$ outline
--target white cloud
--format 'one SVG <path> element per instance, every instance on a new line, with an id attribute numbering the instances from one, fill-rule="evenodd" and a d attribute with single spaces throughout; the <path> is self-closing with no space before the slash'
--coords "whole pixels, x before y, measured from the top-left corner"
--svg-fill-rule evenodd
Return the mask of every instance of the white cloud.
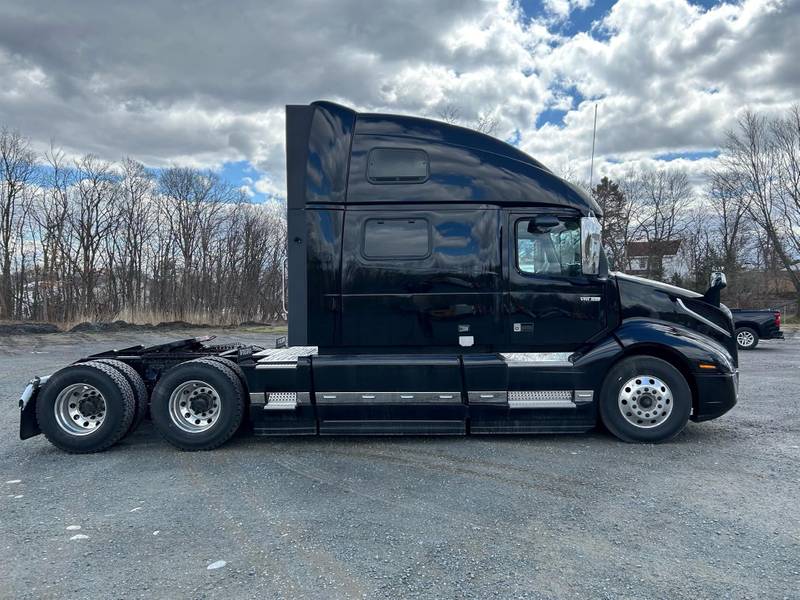
<path id="1" fill-rule="evenodd" d="M 544 0 L 543 3 L 545 10 L 550 14 L 559 19 L 565 19 L 569 17 L 570 13 L 576 9 L 585 9 L 592 5 L 595 2 L 592 0 Z"/>
<path id="2" fill-rule="evenodd" d="M 130 155 L 154 167 L 177 163 L 216 168 L 225 162 L 247 160 L 260 172 L 241 184 L 254 194 L 284 194 L 284 104 L 331 98 L 364 110 L 436 116 L 445 105 L 457 106 L 465 121 L 489 113 L 498 116 L 498 138 L 519 137 L 521 147 L 550 165 L 571 164 L 573 170 L 588 174 L 594 104 L 599 105 L 596 173 L 615 173 L 626 165 L 651 161 L 656 154 L 714 149 L 743 107 L 777 111 L 800 99 L 800 41 L 794 30 L 800 18 L 798 0 L 748 0 L 704 10 L 684 0 L 620 0 L 590 31 L 566 37 L 558 28 L 571 14 L 590 5 L 590 0 L 547 0 L 544 13 L 531 19 L 512 0 L 408 1 L 375 5 L 352 0 L 326 4 L 308 0 L 279 4 L 248 0 L 196 8 L 153 0 L 112 6 L 99 0 L 67 5 L 56 1 L 0 2 L 0 121 L 21 130 L 43 149 L 52 137 L 71 153 L 92 152 L 109 159 Z M 536 128 L 537 117 L 546 109 L 566 111 L 562 124 Z M 704 161 L 685 161 L 693 171 Z"/>

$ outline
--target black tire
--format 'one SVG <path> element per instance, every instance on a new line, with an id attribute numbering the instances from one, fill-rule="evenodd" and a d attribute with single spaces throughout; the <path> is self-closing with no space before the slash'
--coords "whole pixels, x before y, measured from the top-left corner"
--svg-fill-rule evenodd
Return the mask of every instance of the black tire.
<path id="1" fill-rule="evenodd" d="M 629 442 L 658 443 L 670 440 L 683 430 L 691 413 L 692 401 L 691 389 L 681 372 L 668 362 L 651 356 L 634 356 L 622 360 L 613 367 L 604 381 L 600 397 L 600 414 L 603 423 L 609 431 L 622 441 Z M 638 384 L 641 376 L 643 386 L 648 384 L 648 378 L 643 376 L 648 376 L 662 380 L 670 392 L 670 399 L 666 400 L 672 406 L 667 415 L 662 422 L 651 425 L 649 419 L 637 418 L 633 412 L 626 409 L 627 418 L 622 411 L 620 394 L 630 389 L 625 385 L 633 379 Z M 661 401 L 653 387 L 654 397 L 650 398 L 647 393 L 641 398 L 653 403 Z M 653 410 L 634 405 L 633 409 Z M 629 419 L 637 421 L 640 425 L 630 422 Z"/>
<path id="2" fill-rule="evenodd" d="M 144 381 L 137 371 L 129 365 L 121 361 L 112 359 L 99 359 L 92 362 L 110 365 L 116 369 L 125 377 L 132 389 L 135 397 L 136 407 L 133 419 L 129 429 L 126 435 L 135 431 L 142 422 L 149 411 L 149 395 Z"/>
<path id="3" fill-rule="evenodd" d="M 150 407 L 151 417 L 156 428 L 166 441 L 180 449 L 189 451 L 210 450 L 218 447 L 231 438 L 242 422 L 245 410 L 244 390 L 239 379 L 233 370 L 223 363 L 206 358 L 200 358 L 180 364 L 167 371 L 156 384 L 152 394 Z M 203 381 L 219 396 L 218 413 L 210 427 L 202 431 L 192 432 L 184 430 L 179 424 L 183 422 L 179 414 L 175 418 L 170 409 L 170 397 L 182 385 L 191 381 Z"/>
<path id="4" fill-rule="evenodd" d="M 203 359 L 214 361 L 227 366 L 235 373 L 241 384 L 245 394 L 248 392 L 248 385 L 246 377 L 242 369 L 239 364 L 227 358 L 219 356 L 208 356 Z"/>
<path id="5" fill-rule="evenodd" d="M 752 350 L 756 348 L 759 342 L 759 337 L 757 332 L 753 329 L 749 327 L 740 327 L 735 331 L 738 348 L 742 350 Z M 748 334 L 752 336 L 752 341 L 751 343 Z"/>
<path id="6" fill-rule="evenodd" d="M 123 375 L 111 366 L 92 361 L 68 366 L 55 373 L 47 381 L 37 399 L 36 406 L 36 415 L 39 426 L 47 439 L 58 448 L 71 453 L 89 453 L 103 451 L 117 442 L 127 433 L 133 420 L 136 406 L 133 390 Z M 76 435 L 69 432 L 59 423 L 55 413 L 55 405 L 60 393 L 73 384 L 84 384 L 94 387 L 105 399 L 105 409 L 102 422 L 96 429 L 85 435 Z"/>

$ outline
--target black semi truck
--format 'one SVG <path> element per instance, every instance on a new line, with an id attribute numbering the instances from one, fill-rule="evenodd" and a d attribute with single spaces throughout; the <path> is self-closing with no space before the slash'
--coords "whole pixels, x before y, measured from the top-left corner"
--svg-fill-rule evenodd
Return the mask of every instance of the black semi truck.
<path id="1" fill-rule="evenodd" d="M 583 432 L 602 424 L 617 437 L 627 442 L 661 442 L 678 434 L 688 422 L 715 419 L 736 405 L 738 384 L 737 350 L 731 313 L 718 299 L 725 277 L 718 275 L 705 295 L 637 277 L 609 273 L 601 243 L 600 208 L 591 198 L 515 147 L 478 132 L 422 118 L 360 113 L 327 101 L 286 108 L 289 341 L 286 347 L 220 346 L 200 337 L 152 347 L 122 348 L 87 357 L 47 377 L 35 377 L 22 395 L 20 436 L 24 439 L 42 432 L 55 446 L 73 453 L 105 450 L 138 425 L 149 411 L 156 428 L 172 444 L 184 450 L 215 449 L 245 425 L 258 435 L 395 434 L 500 434 Z"/>

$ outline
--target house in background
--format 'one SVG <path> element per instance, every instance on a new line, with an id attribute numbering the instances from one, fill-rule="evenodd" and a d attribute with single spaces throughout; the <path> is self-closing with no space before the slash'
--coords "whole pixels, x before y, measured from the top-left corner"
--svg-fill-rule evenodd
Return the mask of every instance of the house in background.
<path id="1" fill-rule="evenodd" d="M 626 247 L 627 265 L 626 273 L 664 281 L 669 281 L 687 276 L 689 270 L 685 260 L 680 255 L 681 240 L 650 241 L 639 241 L 629 242 Z"/>

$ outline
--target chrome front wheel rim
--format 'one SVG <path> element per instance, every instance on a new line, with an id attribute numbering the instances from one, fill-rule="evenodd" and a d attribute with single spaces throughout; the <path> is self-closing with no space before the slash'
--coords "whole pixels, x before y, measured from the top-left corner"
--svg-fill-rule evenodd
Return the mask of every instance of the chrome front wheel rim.
<path id="1" fill-rule="evenodd" d="M 737 343 L 742 347 L 750 347 L 753 343 L 755 338 L 751 332 L 747 331 L 740 331 L 737 335 Z"/>
<path id="2" fill-rule="evenodd" d="M 81 383 L 76 383 L 63 388 L 56 398 L 54 405 L 54 411 L 56 422 L 61 429 L 72 436 L 84 436 L 89 435 L 100 428 L 106 416 L 106 401 L 101 392 L 93 386 Z"/>
<path id="3" fill-rule="evenodd" d="M 169 415 L 173 424 L 186 433 L 195 434 L 204 432 L 211 428 L 218 421 L 222 405 L 221 397 L 215 388 L 207 382 L 199 380 L 189 380 L 176 387 L 169 399 Z"/>
<path id="4" fill-rule="evenodd" d="M 668 420 L 673 410 L 674 400 L 672 393 L 668 385 L 662 380 L 652 375 L 642 374 L 630 379 L 621 387 L 618 397 L 618 407 L 626 421 L 637 428 L 648 429 L 656 427 Z"/>

